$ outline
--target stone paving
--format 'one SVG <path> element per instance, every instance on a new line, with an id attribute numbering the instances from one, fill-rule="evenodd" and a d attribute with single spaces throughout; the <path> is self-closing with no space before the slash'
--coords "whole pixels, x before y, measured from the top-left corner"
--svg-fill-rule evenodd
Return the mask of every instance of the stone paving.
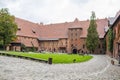
<path id="1" fill-rule="evenodd" d="M 83 63 L 65 64 L 55 64 L 51 65 L 43 63 L 37 62 L 21 59 L 9 57 L 0 56 L 0 80 L 120 80 L 120 66 L 118 66 L 117 62 L 115 65 L 111 65 L 110 60 L 111 59 L 104 55 L 93 55 L 94 58 L 89 61 Z"/>

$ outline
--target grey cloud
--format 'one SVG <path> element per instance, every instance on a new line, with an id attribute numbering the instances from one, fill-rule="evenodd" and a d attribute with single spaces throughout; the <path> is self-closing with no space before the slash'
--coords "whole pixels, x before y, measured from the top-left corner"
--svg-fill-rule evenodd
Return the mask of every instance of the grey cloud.
<path id="1" fill-rule="evenodd" d="M 96 13 L 97 17 L 102 18 L 104 17 L 113 15 L 114 17 L 113 13 L 114 15 L 120 7 L 119 4 L 119 0 L 101 0 L 0 0 L 0 8 L 5 7 L 9 8 L 10 13 L 18 17 L 29 20 L 34 22 L 38 22 L 53 23 L 59 22 L 72 21 L 77 17 L 78 19 L 83 20 L 89 19 L 90 15 L 91 15 L 91 11 L 94 10 Z M 110 1 L 112 1 L 110 5 L 108 2 Z M 104 12 L 103 10 L 104 8 Z M 112 11 L 114 12 L 111 12 Z M 102 14 L 103 13 L 105 14 Z"/>
<path id="2" fill-rule="evenodd" d="M 77 4 L 77 5 L 82 4 L 84 5 L 85 4 L 89 2 L 91 0 L 70 0 L 71 2 Z"/>
<path id="3" fill-rule="evenodd" d="M 0 8 L 5 7 L 7 5 L 1 0 L 0 1 Z"/>

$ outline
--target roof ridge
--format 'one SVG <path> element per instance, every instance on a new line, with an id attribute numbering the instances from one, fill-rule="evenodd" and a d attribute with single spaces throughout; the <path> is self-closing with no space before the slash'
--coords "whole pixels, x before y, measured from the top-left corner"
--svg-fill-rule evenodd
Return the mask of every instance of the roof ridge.
<path id="1" fill-rule="evenodd" d="M 34 24 L 38 24 L 36 23 L 22 18 L 16 17 L 15 17 L 17 19 L 27 22 Z"/>

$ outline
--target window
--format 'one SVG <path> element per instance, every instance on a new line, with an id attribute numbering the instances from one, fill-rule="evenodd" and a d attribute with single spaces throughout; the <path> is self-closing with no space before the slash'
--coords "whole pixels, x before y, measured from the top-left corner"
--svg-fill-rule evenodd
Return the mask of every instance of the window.
<path id="1" fill-rule="evenodd" d="M 80 29 L 77 29 L 78 33 Z"/>
<path id="2" fill-rule="evenodd" d="M 66 43 L 67 45 L 67 40 Z"/>
<path id="3" fill-rule="evenodd" d="M 73 36 L 73 33 L 71 33 L 71 36 Z"/>
<path id="4" fill-rule="evenodd" d="M 100 43 L 98 47 L 99 48 L 101 48 Z"/>
<path id="5" fill-rule="evenodd" d="M 18 28 L 18 31 L 22 30 L 20 29 L 22 28 Z"/>
<path id="6" fill-rule="evenodd" d="M 116 37 L 117 37 L 116 34 L 116 28 L 113 33 L 113 36 Z"/>
<path id="7" fill-rule="evenodd" d="M 77 36 L 77 33 L 74 34 Z"/>
<path id="8" fill-rule="evenodd" d="M 71 44 L 71 47 L 73 47 L 73 44 Z"/>
<path id="9" fill-rule="evenodd" d="M 84 50 L 85 46 L 83 43 L 83 48 Z"/>
<path id="10" fill-rule="evenodd" d="M 34 29 L 31 30 L 33 31 L 31 32 L 36 33 Z"/>
<path id="11" fill-rule="evenodd" d="M 100 54 L 102 54 L 102 51 L 100 49 Z"/>
<path id="12" fill-rule="evenodd" d="M 77 47 L 77 44 L 74 45 Z"/>
<path id="13" fill-rule="evenodd" d="M 106 45 L 101 45 L 104 50 L 105 46 Z"/>
<path id="14" fill-rule="evenodd" d="M 120 24 L 118 24 L 118 38 L 120 35 Z"/>
<path id="15" fill-rule="evenodd" d="M 37 32 L 33 31 L 31 32 L 35 33 Z"/>
<path id="16" fill-rule="evenodd" d="M 77 29 L 74 30 L 77 31 Z"/>

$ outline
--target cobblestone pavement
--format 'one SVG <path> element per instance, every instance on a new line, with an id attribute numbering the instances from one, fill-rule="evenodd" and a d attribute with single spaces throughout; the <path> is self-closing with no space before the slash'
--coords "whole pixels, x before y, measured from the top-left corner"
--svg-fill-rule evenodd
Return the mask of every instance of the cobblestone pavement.
<path id="1" fill-rule="evenodd" d="M 104 55 L 92 55 L 95 57 L 89 61 L 83 63 L 65 64 L 55 64 L 51 65 L 43 63 L 37 62 L 21 59 L 9 57 L 0 56 L 0 80 L 120 80 L 120 66 L 116 65 L 118 64 L 112 65 L 111 66 L 110 60 L 111 59 Z"/>

